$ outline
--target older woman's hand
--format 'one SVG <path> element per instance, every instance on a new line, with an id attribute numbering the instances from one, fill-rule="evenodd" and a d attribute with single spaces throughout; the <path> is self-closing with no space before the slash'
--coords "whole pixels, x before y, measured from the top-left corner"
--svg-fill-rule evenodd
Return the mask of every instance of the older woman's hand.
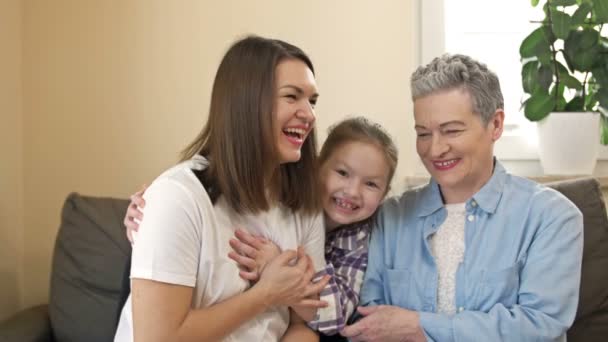
<path id="1" fill-rule="evenodd" d="M 355 323 L 344 328 L 341 333 L 343 336 L 348 337 L 350 341 L 364 341 L 368 342 L 381 341 L 413 341 L 418 342 L 427 341 L 419 322 L 419 316 L 417 312 L 404 309 L 395 306 L 381 305 L 380 306 L 358 307 L 358 312 L 365 317 Z"/>

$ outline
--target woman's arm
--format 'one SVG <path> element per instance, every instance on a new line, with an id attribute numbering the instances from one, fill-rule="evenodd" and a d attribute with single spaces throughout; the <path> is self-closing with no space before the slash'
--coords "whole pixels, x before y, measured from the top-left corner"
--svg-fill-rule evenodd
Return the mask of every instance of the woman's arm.
<path id="1" fill-rule="evenodd" d="M 292 342 L 308 341 L 313 342 L 319 341 L 319 336 L 312 330 L 307 326 L 305 321 L 303 320 L 290 309 L 290 323 L 289 327 L 280 342 Z"/>
<path id="2" fill-rule="evenodd" d="M 311 291 L 319 292 L 325 284 L 309 286 L 313 274 L 309 259 L 300 251 L 285 251 L 267 265 L 257 284 L 249 290 L 207 308 L 191 309 L 193 287 L 170 284 L 151 280 L 133 279 L 132 299 L 135 341 L 187 341 L 218 340 L 236 329 L 244 322 L 263 312 L 270 306 L 287 306 L 301 301 L 303 297 L 309 296 Z M 289 264 L 297 258 L 297 262 L 293 266 Z"/>
<path id="3" fill-rule="evenodd" d="M 150 280 L 138 279 L 132 279 L 132 295 L 134 334 L 134 341 L 185 341 L 218 340 L 235 330 L 241 325 L 267 309 L 269 300 L 263 290 L 254 287 L 250 290 L 230 298 L 208 308 L 192 310 L 191 303 L 193 292 L 193 288 L 185 286 L 169 284 Z"/>

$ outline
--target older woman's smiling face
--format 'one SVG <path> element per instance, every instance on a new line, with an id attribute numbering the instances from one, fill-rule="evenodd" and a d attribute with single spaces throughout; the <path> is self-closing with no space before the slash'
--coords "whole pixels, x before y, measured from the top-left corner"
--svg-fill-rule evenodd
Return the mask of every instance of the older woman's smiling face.
<path id="1" fill-rule="evenodd" d="M 415 127 L 417 135 L 416 145 L 418 153 L 427 170 L 440 186 L 446 203 L 455 203 L 464 202 L 474 195 L 491 177 L 493 170 L 493 144 L 501 136 L 503 128 L 504 114 L 503 110 L 497 110 L 493 117 L 487 125 L 483 123 L 479 115 L 473 112 L 471 98 L 466 90 L 458 88 L 433 93 L 415 100 L 414 105 Z"/>

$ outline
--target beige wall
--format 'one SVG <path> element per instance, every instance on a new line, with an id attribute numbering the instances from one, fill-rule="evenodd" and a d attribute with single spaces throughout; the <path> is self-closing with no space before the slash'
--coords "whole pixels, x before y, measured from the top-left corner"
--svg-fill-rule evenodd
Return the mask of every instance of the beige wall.
<path id="1" fill-rule="evenodd" d="M 0 195 L 0 319 L 17 310 L 21 305 L 21 280 L 23 245 L 23 142 L 21 78 L 21 0 L 1 0 L 0 5 Z"/>
<path id="2" fill-rule="evenodd" d="M 126 196 L 176 161 L 177 153 L 199 130 L 205 119 L 212 79 L 222 54 L 234 39 L 250 32 L 284 39 L 300 46 L 310 54 L 316 66 L 321 97 L 317 112 L 322 139 L 327 126 L 347 114 L 365 113 L 390 129 L 401 147 L 401 166 L 397 179 L 411 170 L 413 133 L 409 96 L 408 77 L 414 66 L 413 40 L 415 12 L 411 1 L 389 0 L 380 2 L 344 0 L 336 1 L 312 0 L 302 3 L 274 0 L 245 1 L 83 0 L 62 0 L 46 1 L 24 0 L 23 12 L 24 114 L 24 187 L 26 214 L 24 237 L 24 305 L 47 301 L 50 259 L 62 201 L 71 190 L 94 195 Z"/>

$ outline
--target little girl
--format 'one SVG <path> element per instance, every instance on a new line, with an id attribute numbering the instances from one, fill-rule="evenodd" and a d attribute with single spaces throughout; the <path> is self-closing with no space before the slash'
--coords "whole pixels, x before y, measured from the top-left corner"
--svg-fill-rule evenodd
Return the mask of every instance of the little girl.
<path id="1" fill-rule="evenodd" d="M 367 265 L 368 245 L 374 214 L 387 193 L 397 165 L 398 153 L 396 146 L 381 126 L 361 117 L 343 120 L 331 128 L 320 154 L 320 181 L 326 231 L 325 256 L 328 265 L 316 276 L 331 275 L 330 281 L 321 294 L 321 300 L 328 303 L 328 307 L 319 309 L 311 315 L 307 314 L 305 309 L 295 311 L 309 319 L 309 326 L 325 335 L 333 335 L 341 331 L 359 303 L 359 294 Z M 229 242 L 236 252 L 228 255 L 246 270 L 241 272 L 241 277 L 255 281 L 266 263 L 279 254 L 279 249 L 272 243 L 261 237 L 255 237 L 243 230 L 238 230 L 236 236 L 238 238 Z M 136 219 L 141 219 L 142 215 L 138 208 L 145 204 L 139 191 L 133 197 L 125 218 L 128 234 L 137 229 Z"/>

